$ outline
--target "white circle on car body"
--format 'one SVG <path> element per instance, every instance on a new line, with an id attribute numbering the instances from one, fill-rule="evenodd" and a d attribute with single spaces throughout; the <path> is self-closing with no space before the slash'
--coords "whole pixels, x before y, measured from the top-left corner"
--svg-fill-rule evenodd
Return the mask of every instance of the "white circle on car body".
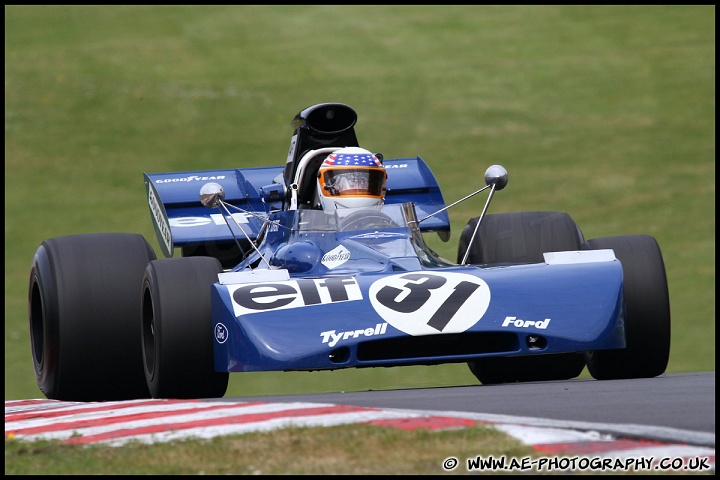
<path id="1" fill-rule="evenodd" d="M 227 341 L 229 334 L 227 328 L 222 323 L 218 323 L 215 327 L 215 338 L 218 343 L 221 344 L 225 343 Z"/>
<path id="2" fill-rule="evenodd" d="M 480 278 L 468 274 L 449 272 L 428 272 L 420 271 L 388 276 L 376 281 L 370 286 L 369 295 L 372 306 L 384 320 L 397 329 L 411 335 L 426 335 L 443 333 L 459 333 L 468 330 L 482 318 L 489 306 L 491 296 L 489 286 Z"/>

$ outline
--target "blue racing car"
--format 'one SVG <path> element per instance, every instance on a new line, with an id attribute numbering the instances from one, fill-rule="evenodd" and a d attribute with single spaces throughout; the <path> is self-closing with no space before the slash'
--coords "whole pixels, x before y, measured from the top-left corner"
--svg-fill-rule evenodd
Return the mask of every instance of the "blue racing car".
<path id="1" fill-rule="evenodd" d="M 572 379 L 586 367 L 596 380 L 661 376 L 667 367 L 670 344 L 670 307 L 664 263 L 656 239 L 643 234 L 586 239 L 568 213 L 545 211 L 486 214 L 493 195 L 508 184 L 508 173 L 500 164 L 487 167 L 483 188 L 447 206 L 433 172 L 420 157 L 389 159 L 360 147 L 355 134 L 356 112 L 346 104 L 326 103 L 306 107 L 293 118 L 293 130 L 286 165 L 238 169 L 144 174 L 149 211 L 164 258 L 159 259 L 143 235 L 107 232 L 46 239 L 34 254 L 29 283 L 29 318 L 32 353 L 38 385 L 48 399 L 98 401 L 143 398 L 217 398 L 226 394 L 229 372 L 323 370 L 464 362 L 482 384 Z M 447 209 L 485 189 L 489 192 L 481 215 L 469 220 L 460 237 L 456 262 L 444 259 L 425 244 L 424 235 L 435 233 L 447 242 L 451 230 Z"/>

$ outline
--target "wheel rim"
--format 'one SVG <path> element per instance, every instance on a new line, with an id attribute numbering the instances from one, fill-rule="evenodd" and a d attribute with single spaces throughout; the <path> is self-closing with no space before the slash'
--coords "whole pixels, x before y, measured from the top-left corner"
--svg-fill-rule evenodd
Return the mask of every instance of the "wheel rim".
<path id="1" fill-rule="evenodd" d="M 143 292 L 142 329 L 143 351 L 143 355 L 146 372 L 151 378 L 154 376 L 155 366 L 155 320 L 154 307 L 148 284 L 145 284 Z"/>
<path id="2" fill-rule="evenodd" d="M 30 322 L 32 349 L 32 353 L 36 370 L 38 373 L 42 370 L 44 358 L 44 347 L 45 343 L 44 326 L 44 307 L 36 276 L 33 281 L 30 298 Z"/>

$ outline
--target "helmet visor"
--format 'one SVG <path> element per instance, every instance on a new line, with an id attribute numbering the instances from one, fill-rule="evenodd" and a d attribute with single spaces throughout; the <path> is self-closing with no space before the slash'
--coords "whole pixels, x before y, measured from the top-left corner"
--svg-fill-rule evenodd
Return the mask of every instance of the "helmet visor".
<path id="1" fill-rule="evenodd" d="M 322 190 L 322 194 L 327 197 L 348 196 L 366 196 L 380 198 L 384 198 L 385 191 L 386 173 L 383 168 L 371 168 L 337 167 L 335 168 L 320 169 L 319 178 L 319 184 Z"/>

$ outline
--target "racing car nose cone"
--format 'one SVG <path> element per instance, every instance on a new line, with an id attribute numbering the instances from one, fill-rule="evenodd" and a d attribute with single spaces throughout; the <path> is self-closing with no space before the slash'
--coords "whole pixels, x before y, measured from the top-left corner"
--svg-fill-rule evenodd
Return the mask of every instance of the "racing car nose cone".
<path id="1" fill-rule="evenodd" d="M 209 208 L 214 208 L 218 206 L 224 199 L 224 190 L 222 186 L 217 183 L 212 182 L 204 185 L 200 190 L 200 200 L 202 205 Z"/>

